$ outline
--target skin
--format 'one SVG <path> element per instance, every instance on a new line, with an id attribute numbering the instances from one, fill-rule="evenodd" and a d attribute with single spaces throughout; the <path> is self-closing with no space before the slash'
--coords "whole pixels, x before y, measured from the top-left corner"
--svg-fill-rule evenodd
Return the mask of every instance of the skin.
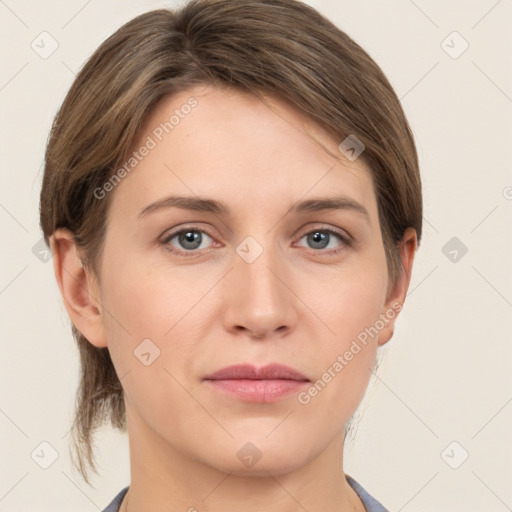
<path id="1" fill-rule="evenodd" d="M 193 95 L 199 103 L 114 189 L 98 277 L 80 264 L 80 255 L 68 230 L 58 229 L 51 238 L 55 272 L 67 311 L 77 328 L 97 347 L 108 347 L 124 389 L 130 449 L 131 486 L 121 508 L 130 512 L 197 511 L 365 511 L 362 503 L 343 477 L 344 428 L 362 399 L 370 379 L 377 348 L 392 337 L 396 314 L 313 399 L 303 405 L 295 392 L 273 403 L 245 403 L 208 387 L 202 377 L 230 364 L 280 362 L 299 370 L 315 383 L 364 329 L 374 325 L 381 315 L 404 303 L 417 244 L 416 232 L 408 227 L 399 246 L 404 272 L 394 284 L 389 281 L 371 174 L 360 158 L 352 162 L 343 158 L 336 141 L 286 102 L 267 96 L 265 103 L 250 94 L 208 86 L 192 88 L 160 101 L 146 121 L 133 148 L 139 148 L 155 128 Z M 203 197 L 227 203 L 231 216 L 176 208 L 162 209 L 138 218 L 141 209 L 171 194 Z M 351 208 L 297 213 L 288 212 L 295 201 L 340 195 L 357 202 L 367 210 L 367 216 Z M 146 367 L 133 352 L 148 337 L 160 349 L 160 356 Z M 264 251 L 250 264 L 235 251 L 248 235 L 254 238 Z M 168 235 L 184 228 L 205 229 L 199 248 Z M 261 452 L 261 459 L 251 467 L 245 467 L 236 454 L 249 441 Z M 353 238 L 349 245 L 331 234 L 326 248 L 311 238 L 316 230 L 333 229 Z M 340 157 L 336 159 L 326 153 L 322 145 Z"/>

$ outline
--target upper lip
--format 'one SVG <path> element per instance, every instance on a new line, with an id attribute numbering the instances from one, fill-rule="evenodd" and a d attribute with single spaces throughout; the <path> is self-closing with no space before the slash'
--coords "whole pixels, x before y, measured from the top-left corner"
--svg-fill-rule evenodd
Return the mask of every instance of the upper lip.
<path id="1" fill-rule="evenodd" d="M 204 380 L 227 380 L 244 379 L 263 380 L 284 379 L 302 381 L 308 381 L 308 378 L 296 370 L 288 366 L 276 363 L 273 363 L 259 368 L 255 366 L 247 364 L 232 365 L 221 369 L 204 377 Z"/>

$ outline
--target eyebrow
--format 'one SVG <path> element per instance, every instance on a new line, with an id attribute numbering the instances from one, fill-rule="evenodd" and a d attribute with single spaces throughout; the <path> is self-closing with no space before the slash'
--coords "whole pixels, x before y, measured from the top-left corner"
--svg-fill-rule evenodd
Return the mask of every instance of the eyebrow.
<path id="1" fill-rule="evenodd" d="M 172 195 L 163 198 L 144 207 L 142 211 L 138 214 L 138 218 L 142 218 L 147 216 L 152 213 L 173 207 L 195 211 L 206 212 L 228 216 L 231 214 L 230 208 L 223 202 L 211 199 L 189 196 L 181 196 Z M 317 212 L 327 210 L 350 210 L 363 215 L 369 222 L 369 214 L 366 208 L 356 201 L 350 198 L 342 196 L 334 197 L 322 197 L 309 199 L 296 203 L 290 208 L 289 213 Z"/>

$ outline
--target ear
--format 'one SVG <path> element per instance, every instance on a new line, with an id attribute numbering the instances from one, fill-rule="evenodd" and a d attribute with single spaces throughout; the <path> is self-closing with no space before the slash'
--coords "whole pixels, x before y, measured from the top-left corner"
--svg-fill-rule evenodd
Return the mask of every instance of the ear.
<path id="1" fill-rule="evenodd" d="M 409 285 L 412 271 L 413 262 L 417 246 L 417 236 L 416 232 L 412 227 L 408 227 L 405 231 L 402 240 L 397 244 L 403 269 L 401 271 L 396 281 L 389 292 L 384 308 L 381 314 L 381 318 L 384 325 L 379 334 L 378 345 L 381 346 L 388 342 L 393 335 L 395 322 L 397 317 L 403 306 Z"/>
<path id="2" fill-rule="evenodd" d="M 55 276 L 67 311 L 73 324 L 85 337 L 92 344 L 98 347 L 106 347 L 107 345 L 102 316 L 100 312 L 101 306 L 99 295 L 99 289 L 96 278 L 83 264 L 78 247 L 74 239 L 73 233 L 66 229 L 60 228 L 55 231 L 50 238 L 50 246 L 52 251 Z"/>

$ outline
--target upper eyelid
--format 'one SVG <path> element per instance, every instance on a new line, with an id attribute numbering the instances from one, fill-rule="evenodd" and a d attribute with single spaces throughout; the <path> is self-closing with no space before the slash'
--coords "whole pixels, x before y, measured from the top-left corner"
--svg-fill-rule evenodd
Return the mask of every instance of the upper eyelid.
<path id="1" fill-rule="evenodd" d="M 209 236 L 213 239 L 216 238 L 210 234 L 208 230 L 194 226 L 184 226 L 186 227 L 178 228 L 174 229 L 174 228 L 169 229 L 164 232 L 161 237 L 164 241 L 174 237 L 179 234 L 183 232 L 190 231 L 195 231 L 207 234 Z"/>
<path id="2" fill-rule="evenodd" d="M 317 227 L 308 227 L 301 231 L 302 235 L 307 234 L 316 230 L 321 231 L 326 231 L 331 232 L 340 236 L 345 237 L 352 239 L 352 236 L 345 230 L 341 228 L 336 228 L 329 225 L 324 224 Z"/>

